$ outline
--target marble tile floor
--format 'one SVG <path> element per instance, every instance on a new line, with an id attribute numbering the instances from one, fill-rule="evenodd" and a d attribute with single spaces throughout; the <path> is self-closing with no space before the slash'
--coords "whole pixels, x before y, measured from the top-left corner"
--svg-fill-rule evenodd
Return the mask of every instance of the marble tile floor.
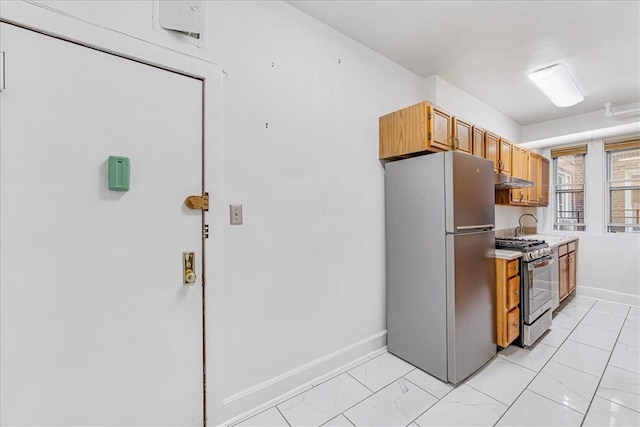
<path id="1" fill-rule="evenodd" d="M 555 314 L 552 328 L 535 345 L 525 349 L 513 345 L 505 349 L 479 371 L 456 387 L 442 382 L 389 353 L 384 353 L 234 425 L 238 427 L 303 426 L 408 426 L 413 427 L 490 425 L 505 426 L 640 426 L 640 321 L 638 308 L 582 297 L 574 297 L 564 301 Z"/>

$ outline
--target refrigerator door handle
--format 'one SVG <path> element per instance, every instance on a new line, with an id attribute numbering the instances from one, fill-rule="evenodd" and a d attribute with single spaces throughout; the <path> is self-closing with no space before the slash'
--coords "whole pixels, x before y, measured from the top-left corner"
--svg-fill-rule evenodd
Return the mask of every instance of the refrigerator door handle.
<path id="1" fill-rule="evenodd" d="M 483 225 L 460 226 L 457 226 L 456 229 L 457 231 L 478 230 L 491 230 L 494 228 L 494 224 L 485 224 Z"/>

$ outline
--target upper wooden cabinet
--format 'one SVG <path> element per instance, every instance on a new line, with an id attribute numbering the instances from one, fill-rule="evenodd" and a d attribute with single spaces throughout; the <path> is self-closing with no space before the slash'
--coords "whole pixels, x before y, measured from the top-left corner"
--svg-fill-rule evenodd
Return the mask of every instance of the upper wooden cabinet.
<path id="1" fill-rule="evenodd" d="M 485 131 L 484 150 L 484 158 L 493 161 L 494 165 L 494 171 L 498 173 L 499 167 L 499 160 L 500 138 L 499 136 L 488 131 Z"/>
<path id="2" fill-rule="evenodd" d="M 549 184 L 550 163 L 548 159 L 541 157 L 540 180 L 540 199 L 539 206 L 548 206 L 549 202 Z"/>
<path id="3" fill-rule="evenodd" d="M 499 168 L 499 172 L 504 174 L 511 175 L 512 169 L 512 150 L 513 144 L 509 141 L 503 138 L 500 138 Z"/>
<path id="4" fill-rule="evenodd" d="M 447 151 L 451 148 L 453 139 L 452 133 L 453 129 L 452 121 L 454 117 L 438 107 L 433 105 L 428 105 L 428 119 L 430 126 L 429 132 L 431 141 L 430 145 L 443 151 Z"/>
<path id="5" fill-rule="evenodd" d="M 512 176 L 528 180 L 533 182 L 533 187 L 527 188 L 518 188 L 507 190 L 496 190 L 496 204 L 536 206 L 548 206 L 549 200 L 549 160 L 537 154 L 513 144 L 512 151 Z"/>
<path id="6" fill-rule="evenodd" d="M 465 152 L 473 155 L 473 142 L 474 136 L 473 129 L 473 125 L 457 117 L 453 117 L 452 123 L 453 139 L 453 150 Z"/>
<path id="7" fill-rule="evenodd" d="M 516 145 L 494 133 L 474 125 L 470 122 L 457 117 L 429 102 L 425 101 L 385 115 L 379 118 L 379 159 L 388 161 L 400 159 L 428 153 L 455 150 L 481 157 L 493 161 L 494 171 L 535 182 L 534 187 L 521 189 L 500 189 L 495 192 L 496 204 L 536 206 L 549 206 L 549 160 Z"/>
<path id="8" fill-rule="evenodd" d="M 421 153 L 445 151 L 449 150 L 452 139 L 452 116 L 445 111 L 425 101 L 386 115 L 379 118 L 379 159 L 384 160 L 393 160 Z"/>
<path id="9" fill-rule="evenodd" d="M 540 198 L 540 174 L 541 158 L 538 154 L 531 152 L 529 154 L 529 175 L 528 179 L 533 182 L 533 187 L 528 188 L 527 197 L 527 204 L 537 206 L 539 202 Z"/>
<path id="10" fill-rule="evenodd" d="M 484 149 L 485 130 L 477 126 L 473 126 L 473 155 L 485 158 Z"/>
<path id="11" fill-rule="evenodd" d="M 528 170 L 529 154 L 528 150 L 522 148 L 516 145 L 513 145 L 512 150 L 512 176 L 523 179 L 528 179 Z M 522 188 L 517 188 L 509 190 L 509 196 L 510 196 L 508 204 L 521 205 L 525 205 L 527 201 L 527 197 L 526 196 L 527 190 Z"/>

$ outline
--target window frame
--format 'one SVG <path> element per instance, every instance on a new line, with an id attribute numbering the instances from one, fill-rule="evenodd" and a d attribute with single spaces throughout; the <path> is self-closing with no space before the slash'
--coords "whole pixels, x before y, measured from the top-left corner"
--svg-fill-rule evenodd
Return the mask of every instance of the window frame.
<path id="1" fill-rule="evenodd" d="M 637 224 L 615 223 L 612 222 L 612 204 L 611 199 L 612 183 L 616 183 L 634 181 L 639 181 L 634 185 L 613 186 L 613 190 L 623 191 L 628 190 L 640 190 L 640 179 L 636 180 L 632 179 L 616 180 L 612 180 L 613 160 L 613 154 L 627 151 L 638 150 L 638 148 L 626 148 L 608 149 L 605 153 L 606 168 L 605 187 L 605 231 L 607 234 L 624 235 L 640 235 L 640 220 Z M 623 230 L 612 231 L 612 228 L 623 228 Z M 640 174 L 640 166 L 635 171 Z"/>
<path id="2" fill-rule="evenodd" d="M 586 177 L 586 151 L 585 153 L 561 155 L 553 158 L 553 193 L 554 197 L 553 210 L 553 231 L 560 232 L 586 232 L 587 228 L 587 223 L 586 214 L 587 210 L 586 191 L 586 186 L 587 182 Z M 559 215 L 558 206 L 560 198 L 565 195 L 578 193 L 582 193 L 583 204 L 582 215 L 583 221 L 571 224 L 559 222 Z M 582 183 L 558 183 L 559 172 L 558 167 L 558 159 L 570 156 L 583 156 L 582 167 Z M 564 176 L 569 178 L 569 181 L 573 181 L 573 176 L 569 174 L 563 173 Z M 569 188 L 559 189 L 560 187 L 579 187 L 581 188 Z M 581 216 L 578 215 L 577 222 Z"/>

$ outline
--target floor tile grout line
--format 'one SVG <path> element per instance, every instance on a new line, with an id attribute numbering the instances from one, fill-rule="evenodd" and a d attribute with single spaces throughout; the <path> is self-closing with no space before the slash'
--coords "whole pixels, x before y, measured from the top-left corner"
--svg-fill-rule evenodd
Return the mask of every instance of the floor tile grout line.
<path id="1" fill-rule="evenodd" d="M 269 407 L 261 411 L 246 418 L 242 419 L 235 423 L 228 425 L 228 427 L 235 427 L 242 423 L 260 415 L 270 410 L 275 408 L 277 409 L 275 405 L 271 407 Z M 287 423 L 288 425 L 288 422 L 284 416 L 283 417 Z"/>
<path id="2" fill-rule="evenodd" d="M 537 395 L 549 401 L 562 406 L 562 407 L 570 410 L 578 414 L 583 418 L 586 416 L 586 410 L 584 414 L 580 412 L 577 410 L 565 405 L 563 405 L 554 400 L 535 391 L 530 389 L 525 389 L 532 393 Z M 594 395 L 595 397 L 595 393 L 594 391 Z M 593 399 L 593 398 L 594 397 L 590 398 Z"/>
<path id="3" fill-rule="evenodd" d="M 531 384 L 538 376 L 552 359 L 562 346 L 568 339 L 570 335 L 580 323 L 589 312 L 590 312 L 597 302 L 592 304 L 588 311 L 583 315 L 575 326 L 571 330 L 571 332 L 554 352 L 548 360 L 534 376 L 531 380 L 512 402 L 507 409 L 494 424 L 495 427 L 505 415 L 528 388 Z M 581 425 L 586 413 L 586 411 L 584 416 L 582 421 L 581 419 Z"/>
<path id="4" fill-rule="evenodd" d="M 371 389 L 358 380 L 350 374 L 347 372 L 353 378 L 372 392 L 372 394 L 378 393 L 378 392 L 396 382 L 399 380 L 405 378 L 403 377 L 418 368 L 413 367 L 415 368 L 413 369 L 412 369 L 406 373 L 401 375 L 402 376 L 398 377 L 392 381 L 384 385 L 379 389 L 375 391 Z M 407 363 L 408 364 L 409 363 L 403 360 L 403 362 Z"/>
<path id="5" fill-rule="evenodd" d="M 613 350 L 614 349 L 608 350 L 604 349 L 587 343 L 585 343 L 578 341 L 572 340 L 574 339 L 567 338 L 566 342 L 567 341 L 570 341 L 576 343 L 590 347 L 594 349 L 595 349 L 608 352 L 612 352 Z M 612 332 L 613 334 L 613 331 Z M 614 345 L 615 347 L 615 344 Z"/>
<path id="6" fill-rule="evenodd" d="M 343 374 L 348 373 L 352 370 L 365 364 L 387 353 L 389 351 L 385 351 L 385 352 L 372 358 L 368 358 L 360 363 L 354 366 L 339 372 L 335 375 L 320 382 L 316 384 L 312 384 L 312 389 L 327 382 Z M 307 389 L 298 394 L 287 399 L 285 401 L 304 393 L 311 389 Z M 283 403 L 284 401 L 279 403 Z"/>
<path id="7" fill-rule="evenodd" d="M 414 418 L 405 426 L 409 427 L 412 423 L 415 423 L 420 427 L 420 426 L 416 421 L 437 404 L 448 394 L 456 388 L 457 388 L 457 386 L 451 390 L 441 398 L 437 398 L 435 395 L 436 401 L 430 405 L 423 411 L 420 413 Z M 433 396 L 433 395 L 420 387 L 416 385 L 419 389 L 421 389 L 426 392 L 430 395 Z M 415 385 L 414 383 L 409 380 L 406 380 L 411 383 Z"/>
<path id="8" fill-rule="evenodd" d="M 355 377 L 349 372 L 346 372 L 346 374 L 350 376 L 352 378 L 357 382 L 363 386 L 373 394 L 376 392 L 370 388 L 362 382 Z"/>
<path id="9" fill-rule="evenodd" d="M 277 406 L 274 406 L 274 407 L 283 418 L 289 427 L 291 427 L 291 422 L 290 424 L 288 420 L 285 416 Z"/>
<path id="10" fill-rule="evenodd" d="M 338 416 L 342 414 L 353 424 L 353 422 L 349 419 L 345 413 L 349 410 L 363 402 L 383 389 L 389 386 L 403 377 L 404 376 L 399 377 L 393 381 L 387 384 L 381 388 L 377 391 L 373 391 L 350 374 L 349 371 L 355 368 L 354 367 L 322 382 L 316 385 L 311 388 L 304 391 L 273 406 L 274 407 L 302 394 L 303 394 L 320 385 L 328 381 L 341 375 L 346 374 L 352 378 L 357 382 L 362 385 L 372 393 L 369 395 L 337 414 L 332 418 L 325 422 L 325 423 Z M 383 355 L 388 353 L 388 351 L 355 366 L 358 367 Z M 409 371 L 405 375 L 418 368 L 414 368 Z M 247 418 L 246 420 L 251 418 Z"/>
<path id="11" fill-rule="evenodd" d="M 632 371 L 629 370 L 618 366 L 614 365 L 607 364 L 607 367 L 611 366 L 617 369 L 625 371 L 627 373 L 638 376 L 640 377 L 640 373 Z"/>
<path id="12" fill-rule="evenodd" d="M 404 376 L 400 377 L 390 383 L 386 385 L 377 391 L 373 393 L 356 403 L 339 414 L 338 415 L 342 414 L 343 415 L 353 424 L 355 425 L 355 423 L 348 418 L 346 412 L 363 402 L 369 398 L 373 396 L 377 393 L 388 387 L 394 383 L 401 379 L 405 379 L 404 378 Z M 429 408 L 437 403 L 438 400 L 430 406 L 429 407 Z M 436 396 L 434 396 L 427 392 L 427 394 L 428 394 L 434 397 Z M 418 385 L 415 386 L 419 388 L 422 390 Z M 408 381 L 413 384 L 413 382 L 406 380 L 407 381 Z M 416 369 L 413 369 L 411 372 Z M 424 391 L 426 392 L 426 390 L 423 390 Z M 410 421 L 409 425 L 411 423 Z"/>
<path id="13" fill-rule="evenodd" d="M 349 372 L 350 371 L 383 355 L 388 352 L 385 352 L 372 358 L 368 358 L 362 362 L 348 369 L 339 372 L 335 375 L 324 380 L 316 384 L 311 384 L 311 387 L 301 391 L 301 392 L 285 399 L 273 405 L 275 407 L 281 404 L 301 395 L 340 376 L 344 374 L 348 374 L 350 376 L 355 379 Z M 361 382 L 356 379 L 358 382 L 364 386 Z M 369 388 L 365 386 L 367 389 Z"/>
<path id="14" fill-rule="evenodd" d="M 453 388 L 443 395 L 442 398 L 438 398 L 440 397 L 434 395 L 430 392 L 409 379 L 404 376 L 400 378 L 403 379 L 408 382 L 412 384 L 421 390 L 425 392 L 431 396 L 437 399 L 438 401 L 445 397 L 448 394 L 453 390 L 456 388 Z"/>
<path id="15" fill-rule="evenodd" d="M 319 426 L 321 427 L 325 426 L 329 423 L 337 418 L 341 416 L 345 418 L 352 426 L 357 427 L 343 414 L 345 413 L 340 413 L 324 423 Z"/>
<path id="16" fill-rule="evenodd" d="M 281 413 L 280 409 L 277 406 L 288 401 L 305 393 L 321 385 L 346 373 L 353 378 L 348 371 L 354 369 L 389 352 L 387 351 L 372 358 L 368 358 L 360 363 L 346 370 L 337 373 L 333 376 L 316 384 L 311 384 L 311 387 L 307 388 L 303 390 L 299 393 L 280 401 L 272 406 L 241 420 L 233 424 L 229 427 L 234 427 L 241 423 L 249 420 L 254 417 L 259 415 L 275 407 Z M 282 414 L 286 421 L 288 424 L 288 421 L 284 415 Z M 357 379 L 355 380 L 364 386 L 364 384 L 360 383 Z M 365 386 L 365 388 L 369 388 Z"/>
<path id="17" fill-rule="evenodd" d="M 620 335 L 623 329 L 621 328 L 614 344 L 614 347 L 610 353 L 606 363 L 605 368 L 600 377 L 594 393 L 585 412 L 585 415 L 581 424 L 583 424 L 596 396 L 597 396 L 597 392 L 603 379 L 607 369 L 610 365 L 610 361 L 618 341 Z M 630 311 L 630 308 L 628 308 L 624 319 L 626 320 Z M 604 399 L 608 401 L 610 399 Z M 599 397 L 603 398 L 600 395 Z M 624 326 L 624 321 L 623 324 Z"/>
<path id="18" fill-rule="evenodd" d="M 341 413 L 341 415 L 343 415 L 347 420 L 347 421 L 355 427 L 357 425 L 344 413 L 347 411 Z"/>
<path id="19" fill-rule="evenodd" d="M 510 405 L 506 404 L 499 400 L 497 398 L 490 395 L 481 390 L 478 389 L 469 384 L 465 384 L 467 383 L 463 384 L 482 394 L 501 404 L 505 406 L 507 406 L 507 411 L 510 407 Z"/>

